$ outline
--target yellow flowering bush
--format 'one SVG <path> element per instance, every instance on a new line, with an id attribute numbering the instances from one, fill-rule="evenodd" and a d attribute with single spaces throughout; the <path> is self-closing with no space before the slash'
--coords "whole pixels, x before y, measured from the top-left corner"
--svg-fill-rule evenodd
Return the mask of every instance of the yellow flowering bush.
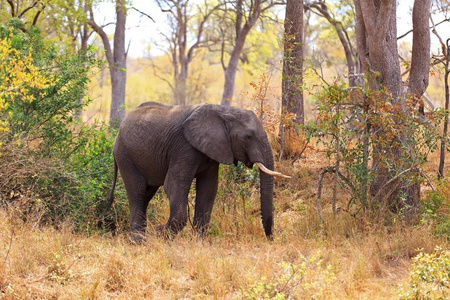
<path id="1" fill-rule="evenodd" d="M 32 49 L 28 50 L 28 54 L 24 54 L 11 46 L 11 39 L 13 36 L 11 31 L 10 36 L 0 39 L 0 61 L 2 62 L 0 65 L 0 112 L 5 111 L 8 105 L 8 102 L 13 102 L 15 98 L 20 96 L 22 100 L 30 102 L 34 100 L 34 95 L 30 91 L 31 87 L 42 91 L 49 86 L 49 79 L 41 73 L 38 67 L 33 64 Z M 0 120 L 0 131 L 8 131 L 8 124 L 6 120 Z"/>

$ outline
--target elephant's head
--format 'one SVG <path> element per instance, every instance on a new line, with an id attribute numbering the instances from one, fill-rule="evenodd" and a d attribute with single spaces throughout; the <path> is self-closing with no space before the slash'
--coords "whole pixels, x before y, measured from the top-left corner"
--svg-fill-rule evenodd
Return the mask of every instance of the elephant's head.
<path id="1" fill-rule="evenodd" d="M 274 167 L 273 157 L 270 145 L 265 131 L 260 121 L 255 114 L 251 111 L 226 106 L 205 104 L 197 107 L 193 111 L 183 124 L 183 131 L 186 138 L 192 146 L 212 159 L 225 164 L 232 164 L 240 161 L 250 168 L 256 163 L 260 169 L 260 185 L 262 221 L 266 236 L 272 238 L 273 216 L 273 175 L 285 176 L 279 173 L 271 171 Z"/>

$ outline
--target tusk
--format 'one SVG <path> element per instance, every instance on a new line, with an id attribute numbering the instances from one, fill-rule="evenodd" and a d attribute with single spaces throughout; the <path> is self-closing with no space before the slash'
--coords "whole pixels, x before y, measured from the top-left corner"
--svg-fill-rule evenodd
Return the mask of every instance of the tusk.
<path id="1" fill-rule="evenodd" d="M 260 162 L 256 162 L 256 164 L 259 168 L 262 171 L 267 174 L 274 176 L 282 177 L 283 178 L 289 179 L 292 177 L 283 174 L 279 172 L 273 171 L 270 170 L 261 163 Z"/>

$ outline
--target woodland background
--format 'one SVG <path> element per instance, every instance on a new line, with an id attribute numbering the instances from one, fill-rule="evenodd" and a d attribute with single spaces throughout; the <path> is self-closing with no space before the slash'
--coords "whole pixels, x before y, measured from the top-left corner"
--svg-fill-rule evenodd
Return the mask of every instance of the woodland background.
<path id="1" fill-rule="evenodd" d="M 0 0 L 0 299 L 132 298 L 320 299 L 446 299 L 450 298 L 450 207 L 448 108 L 450 3 L 446 0 L 409 1 L 294 1 L 123 1 Z M 294 178 L 275 182 L 275 241 L 269 243 L 263 235 L 258 206 L 258 171 L 241 166 L 221 166 L 219 189 L 207 240 L 197 239 L 189 225 L 173 242 L 158 238 L 152 229 L 168 218 L 168 200 L 161 189 L 148 206 L 149 238 L 142 246 L 128 242 L 128 205 L 123 184 L 119 181 L 114 208 L 104 219 L 100 219 L 111 184 L 113 167 L 112 147 L 119 123 L 128 112 L 146 100 L 170 104 L 216 103 L 254 110 L 260 117 L 270 138 L 278 170 Z M 194 190 L 189 200 L 192 212 Z M 144 22 L 158 26 L 145 27 Z"/>

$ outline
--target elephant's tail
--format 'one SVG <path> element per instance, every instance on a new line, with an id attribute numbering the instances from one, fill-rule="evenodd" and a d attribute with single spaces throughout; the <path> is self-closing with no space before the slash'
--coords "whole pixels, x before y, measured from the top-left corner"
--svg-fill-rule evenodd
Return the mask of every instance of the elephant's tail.
<path id="1" fill-rule="evenodd" d="M 114 176 L 112 186 L 112 188 L 109 194 L 106 199 L 108 201 L 107 206 L 101 215 L 100 218 L 103 218 L 108 212 L 112 206 L 112 205 L 114 201 L 114 192 L 116 184 L 118 172 L 118 166 L 114 157 Z"/>

